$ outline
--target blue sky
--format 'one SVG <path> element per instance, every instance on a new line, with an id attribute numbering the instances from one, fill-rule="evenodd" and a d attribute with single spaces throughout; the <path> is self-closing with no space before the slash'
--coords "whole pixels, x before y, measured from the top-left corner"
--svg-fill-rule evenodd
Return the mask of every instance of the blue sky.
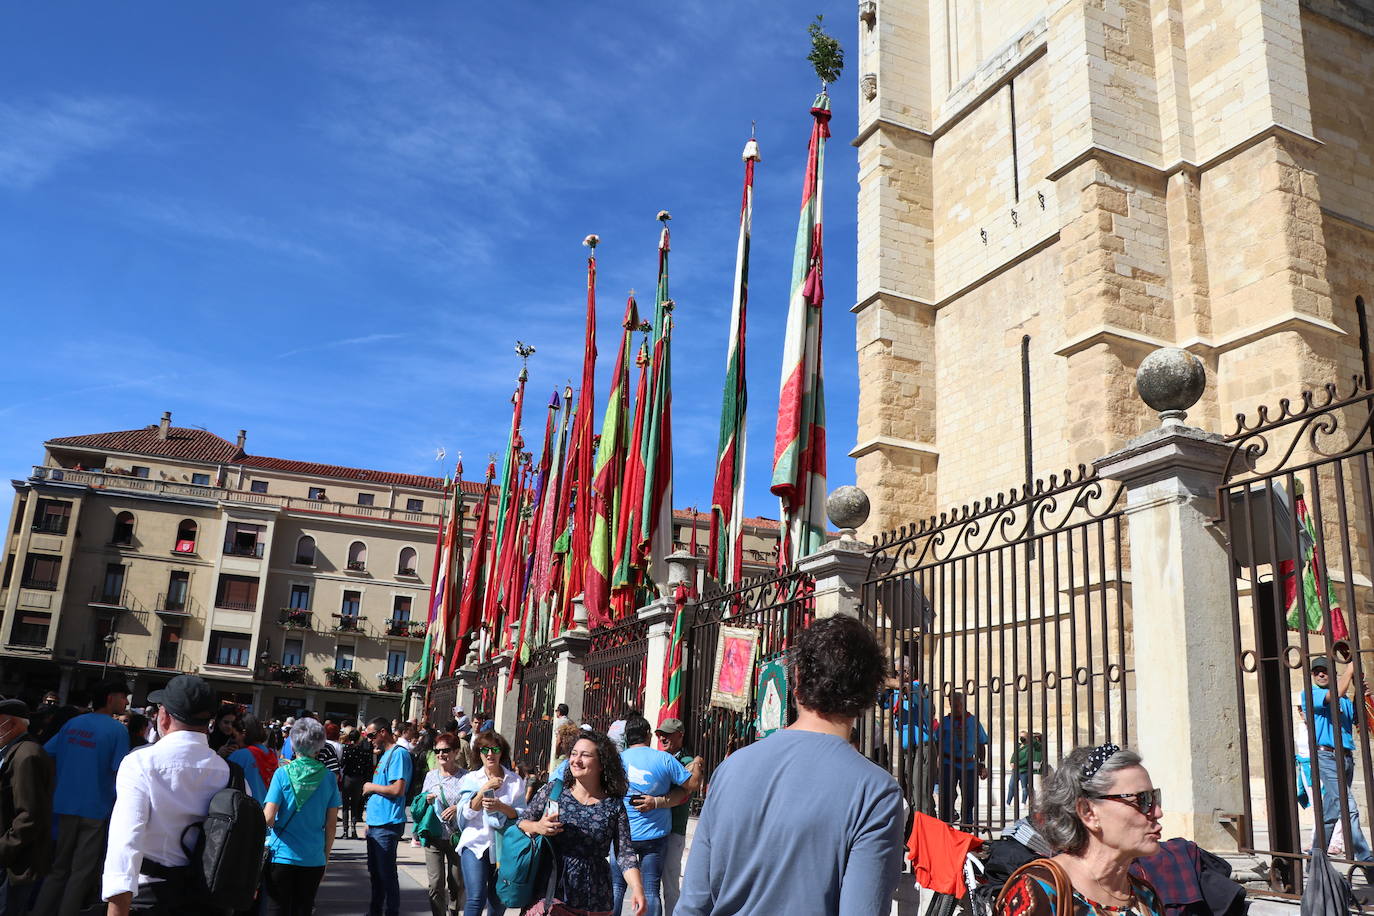
<path id="1" fill-rule="evenodd" d="M 819 11 L 848 52 L 845 76 L 831 91 L 834 113 L 826 176 L 826 339 L 830 486 L 853 482 L 857 379 L 850 308 L 854 301 L 856 32 L 852 0 L 563 3 L 413 2 L 402 4 L 20 4 L 7 8 L 0 45 L 0 296 L 8 330 L 0 345 L 0 474 L 25 477 L 47 438 L 148 425 L 170 409 L 176 425 L 200 425 L 230 439 L 245 427 L 251 453 L 439 475 L 434 450 L 463 451 L 469 477 L 505 444 L 517 338 L 533 344 L 526 435 L 536 449 L 549 393 L 580 374 L 586 233 L 600 235 L 598 402 L 604 401 L 627 290 L 652 305 L 659 208 L 673 212 L 672 292 L 677 304 L 674 359 L 676 505 L 709 507 L 729 313 L 744 142 L 755 120 L 763 158 L 757 174 L 748 353 L 750 416 L 747 512 L 776 518 L 777 504 L 767 491 L 790 266 L 815 80 L 807 60 L 806 24 Z"/>

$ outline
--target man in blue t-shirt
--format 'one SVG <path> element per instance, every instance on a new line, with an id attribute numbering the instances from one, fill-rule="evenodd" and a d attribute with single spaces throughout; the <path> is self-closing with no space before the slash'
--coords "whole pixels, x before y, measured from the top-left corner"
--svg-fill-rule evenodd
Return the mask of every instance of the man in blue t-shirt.
<path id="1" fill-rule="evenodd" d="M 95 687 L 91 695 L 92 712 L 71 719 L 43 746 L 56 765 L 56 783 L 52 811 L 59 821 L 52 869 L 31 912 L 36 916 L 76 916 L 93 894 L 104 863 L 109 822 L 115 799 L 115 776 L 130 747 L 128 728 L 115 718 L 128 710 L 128 691 L 124 682 L 112 680 Z"/>
<path id="2" fill-rule="evenodd" d="M 988 774 L 985 759 L 990 738 L 975 716 L 966 711 L 964 694 L 956 692 L 949 696 L 950 713 L 940 719 L 938 731 L 940 762 L 939 799 L 940 819 L 953 824 L 955 798 L 959 801 L 959 823 L 966 826 L 974 825 L 978 780 L 987 778 Z"/>
<path id="3" fill-rule="evenodd" d="M 1312 684 L 1311 697 L 1303 696 L 1302 711 L 1312 730 L 1317 746 L 1317 773 L 1320 782 L 1325 843 L 1344 842 L 1345 836 L 1340 821 L 1342 802 L 1349 815 L 1350 833 L 1347 850 L 1355 861 L 1374 861 L 1374 855 L 1361 829 L 1359 811 L 1352 789 L 1355 766 L 1353 755 L 1355 747 L 1354 739 L 1355 703 L 1347 696 L 1355 676 L 1355 666 L 1351 664 L 1340 677 L 1336 687 L 1338 722 L 1333 725 L 1328 692 L 1331 686 L 1331 664 L 1328 658 L 1319 655 L 1310 662 Z M 1336 753 L 1338 749 L 1343 758 L 1344 780 L 1338 778 Z M 1366 876 L 1374 874 L 1374 868 L 1366 868 Z"/>
<path id="4" fill-rule="evenodd" d="M 632 845 L 638 855 L 647 908 L 645 916 L 658 916 L 661 912 L 661 879 L 664 850 L 672 827 L 672 808 L 690 796 L 689 781 L 695 786 L 692 775 L 671 753 L 649 747 L 652 729 L 648 721 L 637 712 L 626 716 L 624 728 L 625 749 L 621 755 L 627 775 L 630 795 L 624 800 L 630 823 Z M 613 856 L 612 875 L 614 890 L 613 913 L 620 913 L 627 885 Z"/>
<path id="5" fill-rule="evenodd" d="M 383 717 L 376 717 L 368 725 L 364 734 L 381 755 L 372 781 L 364 783 L 362 791 L 366 799 L 367 847 L 368 869 L 371 882 L 371 901 L 368 916 L 399 916 L 400 892 L 397 868 L 397 849 L 405 824 L 405 795 L 412 772 L 410 752 L 396 743 L 390 722 Z"/>

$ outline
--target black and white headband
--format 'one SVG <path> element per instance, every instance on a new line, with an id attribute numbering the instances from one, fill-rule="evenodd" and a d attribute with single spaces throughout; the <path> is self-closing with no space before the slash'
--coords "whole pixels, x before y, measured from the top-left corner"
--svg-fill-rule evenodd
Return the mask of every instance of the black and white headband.
<path id="1" fill-rule="evenodd" d="M 1087 760 L 1082 769 L 1082 781 L 1086 782 L 1094 776 L 1110 758 L 1120 751 L 1120 747 L 1115 744 L 1108 743 L 1093 748 L 1089 755 Z"/>

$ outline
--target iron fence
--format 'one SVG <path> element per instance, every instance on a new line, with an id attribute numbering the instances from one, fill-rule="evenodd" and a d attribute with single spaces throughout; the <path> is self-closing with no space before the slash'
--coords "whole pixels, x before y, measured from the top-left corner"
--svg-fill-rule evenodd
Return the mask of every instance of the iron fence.
<path id="1" fill-rule="evenodd" d="M 1350 867 L 1371 855 L 1360 817 L 1374 797 L 1374 769 L 1371 764 L 1374 706 L 1364 669 L 1374 645 L 1368 622 L 1374 566 L 1369 538 L 1374 530 L 1374 432 L 1374 391 L 1358 379 L 1342 394 L 1333 384 L 1318 393 L 1304 392 L 1296 404 L 1284 399 L 1274 413 L 1262 407 L 1252 421 L 1241 415 L 1227 441 L 1232 447 L 1218 492 L 1218 518 L 1232 566 L 1230 597 L 1236 653 L 1236 686 L 1239 709 L 1239 767 L 1243 809 L 1235 819 L 1241 851 L 1269 857 L 1271 887 L 1279 893 L 1300 894 L 1310 849 L 1320 845 L 1333 851 L 1332 860 Z M 1325 676 L 1313 671 L 1325 659 Z"/>
<path id="2" fill-rule="evenodd" d="M 555 704 L 555 677 L 557 669 L 557 652 L 547 647 L 532 652 L 528 663 L 520 670 L 520 695 L 514 746 L 515 763 L 526 766 L 534 773 L 546 770 L 551 760 L 552 748 L 552 723 Z"/>
<path id="3" fill-rule="evenodd" d="M 795 570 L 747 580 L 729 590 L 711 584 L 692 609 L 685 670 L 686 748 L 702 758 L 707 780 L 727 754 L 756 740 L 756 708 L 753 700 L 754 672 L 749 676 L 750 700 L 742 710 L 712 703 L 723 626 L 757 632 L 755 658 L 761 661 L 785 655 L 802 629 L 810 624 L 814 616 L 814 582 L 808 574 Z"/>
<path id="4" fill-rule="evenodd" d="M 614 721 L 623 717 L 629 709 L 643 712 L 648 643 L 648 624 L 636 619 L 631 619 L 610 627 L 593 631 L 584 670 L 583 722 L 604 733 Z"/>
<path id="5" fill-rule="evenodd" d="M 863 751 L 896 774 L 912 807 L 986 834 L 1023 815 L 1049 765 L 1077 745 L 1130 741 L 1130 699 L 1133 689 L 1128 582 L 1123 574 L 1126 534 L 1121 510 L 1122 488 L 1082 467 L 876 537 L 861 597 L 864 615 L 889 653 L 892 675 L 878 705 L 860 722 Z"/>
<path id="6" fill-rule="evenodd" d="M 484 663 L 478 666 L 474 687 L 473 710 L 469 710 L 470 713 L 480 717 L 484 720 L 490 720 L 495 717 L 500 670 L 508 662 L 505 658 Z"/>

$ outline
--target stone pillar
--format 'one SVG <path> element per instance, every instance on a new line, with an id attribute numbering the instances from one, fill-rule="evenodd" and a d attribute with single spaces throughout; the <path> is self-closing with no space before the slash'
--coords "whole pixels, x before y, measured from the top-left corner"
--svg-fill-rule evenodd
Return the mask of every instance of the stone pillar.
<path id="1" fill-rule="evenodd" d="M 798 561 L 798 568 L 813 577 L 815 584 L 814 601 L 815 615 L 817 619 L 843 614 L 861 617 L 861 588 L 869 570 L 869 559 L 866 546 L 853 539 L 832 541 L 817 552 Z"/>
<path id="2" fill-rule="evenodd" d="M 570 720 L 581 723 L 583 711 L 584 675 L 585 659 L 589 648 L 590 638 L 588 633 L 569 630 L 550 642 L 550 646 L 557 654 L 557 665 L 555 675 L 555 703 L 565 703 L 568 707 Z"/>
<path id="3" fill-rule="evenodd" d="M 645 673 L 643 715 L 654 726 L 658 726 L 663 702 L 663 676 L 668 660 L 673 625 L 676 614 L 676 604 L 672 598 L 661 598 L 638 610 L 638 619 L 648 624 L 648 649 Z M 669 588 L 673 588 L 675 584 L 670 573 Z M 669 556 L 670 564 L 680 555 Z"/>
<path id="4" fill-rule="evenodd" d="M 477 673 L 474 665 L 470 662 L 454 672 L 457 681 L 456 685 L 454 705 L 462 709 L 470 717 L 475 714 L 475 681 Z"/>
<path id="5" fill-rule="evenodd" d="M 511 659 L 505 656 L 501 661 L 496 690 L 494 717 L 496 730 L 514 745 L 514 734 L 518 716 L 519 682 L 512 683 Z"/>
<path id="6" fill-rule="evenodd" d="M 1234 848 L 1235 841 L 1223 828 L 1217 815 L 1241 811 L 1241 785 L 1236 771 L 1238 726 L 1234 697 L 1235 661 L 1229 592 L 1232 574 L 1223 540 L 1209 520 L 1217 515 L 1216 494 L 1230 449 L 1218 436 L 1182 424 L 1183 408 L 1196 402 L 1202 387 L 1202 364 L 1185 351 L 1170 349 L 1152 354 L 1142 365 L 1137 381 L 1143 397 L 1154 407 L 1166 406 L 1164 424 L 1094 463 L 1099 475 L 1125 484 L 1131 568 L 1136 710 L 1136 744 L 1156 787 L 1164 791 L 1164 836 L 1187 836 L 1209 850 Z M 1189 360 L 1195 366 L 1196 394 L 1162 401 L 1151 397 L 1151 363 L 1163 353 L 1179 367 Z"/>
<path id="7" fill-rule="evenodd" d="M 73 677 L 75 668 L 68 666 L 62 666 L 60 673 L 60 677 L 58 690 L 59 702 L 63 704 L 67 704 L 71 691 Z"/>

